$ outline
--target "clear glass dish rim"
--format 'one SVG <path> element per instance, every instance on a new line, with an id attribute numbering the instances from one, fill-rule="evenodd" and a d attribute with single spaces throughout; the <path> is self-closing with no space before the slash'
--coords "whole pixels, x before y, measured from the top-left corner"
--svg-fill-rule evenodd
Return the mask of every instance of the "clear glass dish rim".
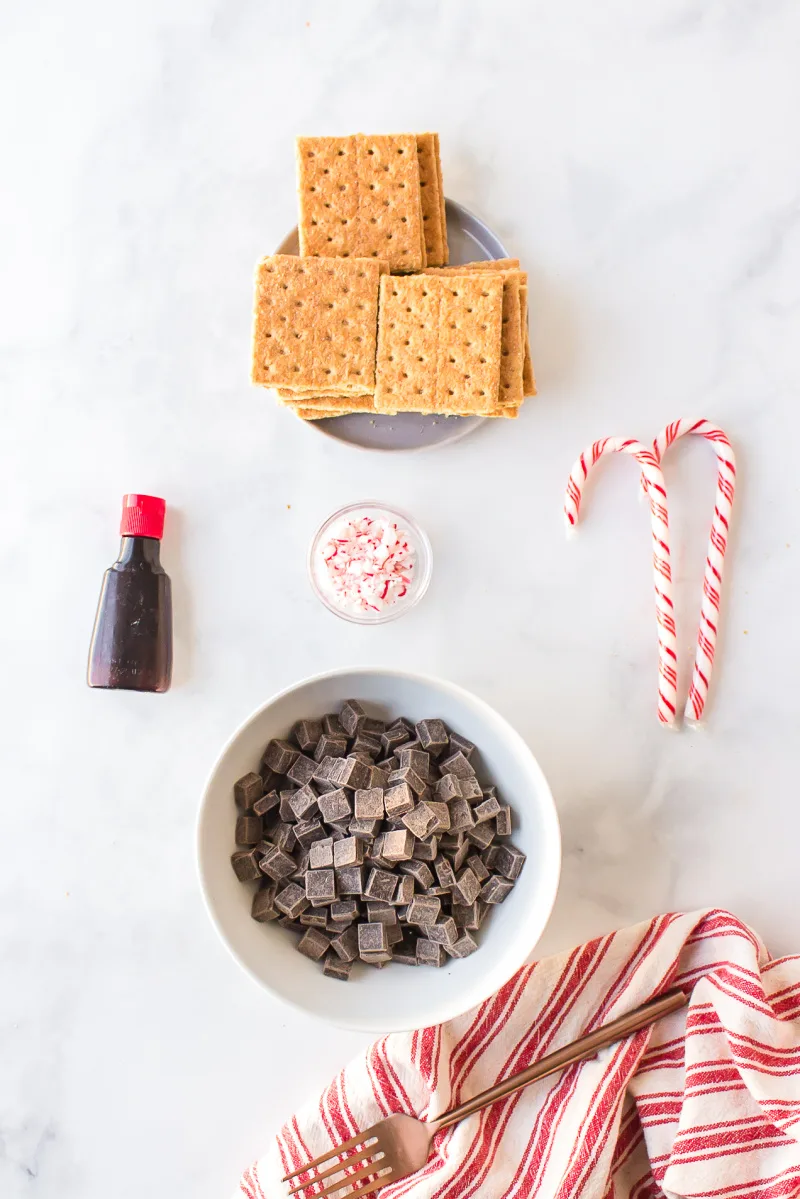
<path id="1" fill-rule="evenodd" d="M 432 574 L 432 547 L 425 530 L 412 516 L 402 509 L 375 499 L 367 499 L 358 502 L 350 503 L 336 510 L 321 523 L 312 537 L 307 557 L 307 567 L 310 582 L 315 595 L 326 608 L 338 617 L 350 623 L 368 626 L 382 624 L 397 619 L 416 606 L 428 589 Z M 390 516 L 399 524 L 408 528 L 415 540 L 415 545 L 417 576 L 413 583 L 410 597 L 396 603 L 379 614 L 372 616 L 344 611 L 329 600 L 317 583 L 314 568 L 314 556 L 324 530 L 334 522 L 358 511 L 367 509 L 377 510 Z"/>

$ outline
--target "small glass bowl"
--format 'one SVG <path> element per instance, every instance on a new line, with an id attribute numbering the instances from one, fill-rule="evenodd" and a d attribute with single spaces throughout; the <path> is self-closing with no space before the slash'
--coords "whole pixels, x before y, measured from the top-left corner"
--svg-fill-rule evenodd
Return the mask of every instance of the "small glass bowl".
<path id="1" fill-rule="evenodd" d="M 432 570 L 432 550 L 428 537 L 416 521 L 404 512 L 373 499 L 348 505 L 333 513 L 320 527 L 312 540 L 308 557 L 308 569 L 312 588 L 319 599 L 332 613 L 349 622 L 364 625 L 375 625 L 389 622 L 404 614 L 419 603 L 429 586 Z M 408 534 L 408 539 L 414 555 L 414 571 L 406 595 L 380 612 L 352 611 L 339 606 L 326 581 L 320 547 L 330 536 L 335 525 L 358 515 L 387 518 Z"/>

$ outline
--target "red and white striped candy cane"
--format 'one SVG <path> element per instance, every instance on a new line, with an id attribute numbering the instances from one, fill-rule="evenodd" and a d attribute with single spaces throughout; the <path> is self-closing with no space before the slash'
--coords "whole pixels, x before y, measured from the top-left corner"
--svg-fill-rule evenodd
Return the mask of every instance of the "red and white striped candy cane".
<path id="1" fill-rule="evenodd" d="M 702 719 L 713 669 L 719 621 L 720 598 L 730 520 L 734 498 L 736 473 L 735 456 L 728 438 L 722 429 L 705 419 L 682 419 L 669 424 L 656 439 L 653 447 L 656 460 L 660 462 L 665 452 L 678 438 L 688 435 L 702 436 L 712 444 L 718 459 L 717 489 L 704 574 L 702 601 L 696 653 L 691 683 L 684 714 L 687 721 L 698 722 Z M 646 485 L 649 491 L 650 482 L 647 478 Z"/>
<path id="2" fill-rule="evenodd" d="M 647 492 L 651 512 L 653 545 L 653 561 L 659 652 L 659 683 L 658 718 L 664 725 L 673 726 L 676 718 L 677 700 L 677 647 L 673 600 L 666 487 L 659 464 L 652 451 L 634 439 L 608 438 L 597 441 L 581 454 L 572 470 L 567 487 L 564 512 L 570 529 L 575 529 L 578 523 L 583 485 L 591 468 L 605 455 L 618 452 L 630 453 L 637 461 L 648 483 Z"/>

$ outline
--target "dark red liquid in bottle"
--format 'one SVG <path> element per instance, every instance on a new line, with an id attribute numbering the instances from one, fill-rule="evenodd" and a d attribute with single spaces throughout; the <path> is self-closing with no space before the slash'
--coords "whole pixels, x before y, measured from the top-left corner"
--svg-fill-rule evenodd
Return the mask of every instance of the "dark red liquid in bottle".
<path id="1" fill-rule="evenodd" d="M 88 683 L 91 687 L 164 693 L 170 686 L 172 666 L 172 613 L 170 580 L 160 563 L 160 540 L 163 529 L 165 503 L 156 497 L 129 495 L 123 501 L 122 539 L 119 557 L 105 573 L 89 652 Z"/>

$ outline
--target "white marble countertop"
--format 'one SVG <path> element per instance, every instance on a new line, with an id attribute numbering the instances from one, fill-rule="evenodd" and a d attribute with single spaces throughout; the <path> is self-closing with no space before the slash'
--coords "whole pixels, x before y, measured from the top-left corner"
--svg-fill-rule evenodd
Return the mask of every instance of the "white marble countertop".
<path id="1" fill-rule="evenodd" d="M 267 695 L 305 674 L 346 664 L 399 663 L 456 679 L 491 701 L 527 736 L 552 784 L 564 830 L 563 885 L 544 950 L 668 909 L 724 904 L 755 925 L 776 952 L 798 950 L 797 647 L 791 632 L 800 586 L 797 443 L 800 432 L 800 166 L 796 152 L 798 5 L 741 0 L 429 2 L 144 0 L 139 4 L 10 2 L 0 19 L 3 141 L 0 528 L 3 684 L 0 717 L 0 1193 L 7 1199 L 224 1198 L 279 1121 L 364 1042 L 308 1023 L 263 995 L 224 953 L 203 911 L 195 878 L 193 828 L 202 782 L 224 738 Z M 449 451 L 390 457 L 353 452 L 304 427 L 247 384 L 252 265 L 294 224 L 293 138 L 296 133 L 439 129 L 447 193 L 485 218 L 530 271 L 534 360 L 541 393 L 513 427 L 499 421 Z M 655 724 L 655 643 L 647 513 L 637 504 L 634 466 L 617 461 L 591 491 L 582 537 L 568 544 L 561 528 L 561 492 L 576 452 L 599 434 L 646 438 L 678 415 L 706 415 L 727 426 L 739 454 L 740 480 L 719 671 L 706 730 L 669 735 Z M 163 557 L 175 583 L 176 685 L 166 697 L 90 692 L 83 681 L 87 643 L 102 571 L 115 556 L 118 504 L 126 489 L 162 493 L 171 507 Z M 312 598 L 303 567 L 311 530 L 335 506 L 373 493 L 410 509 L 431 533 L 435 581 L 421 608 L 397 624 L 366 630 L 339 623 Z M 691 659 L 715 470 L 709 449 L 693 443 L 669 461 L 684 673 Z"/>

